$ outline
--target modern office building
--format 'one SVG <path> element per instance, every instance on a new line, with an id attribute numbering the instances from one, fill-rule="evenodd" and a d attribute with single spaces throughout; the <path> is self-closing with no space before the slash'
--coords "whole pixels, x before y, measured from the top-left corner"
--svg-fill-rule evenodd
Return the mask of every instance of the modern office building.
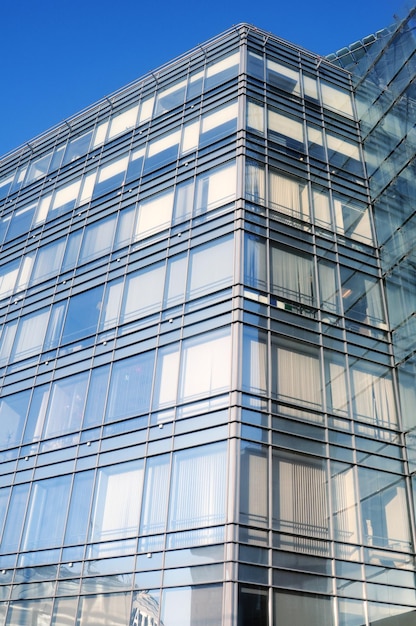
<path id="1" fill-rule="evenodd" d="M 112 95 L 4 157 L 0 164 L 0 384 L 0 626 L 413 626 L 416 622 L 414 477 L 416 470 L 415 244 L 416 164 L 415 14 L 411 12 L 387 29 L 324 58 L 243 23 Z"/>

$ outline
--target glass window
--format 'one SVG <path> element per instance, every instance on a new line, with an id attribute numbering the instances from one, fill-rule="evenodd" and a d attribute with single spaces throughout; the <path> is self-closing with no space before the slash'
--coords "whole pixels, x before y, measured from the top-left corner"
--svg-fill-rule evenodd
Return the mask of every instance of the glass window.
<path id="1" fill-rule="evenodd" d="M 157 363 L 155 382 L 155 386 L 153 398 L 153 408 L 159 408 L 163 406 L 175 404 L 176 400 L 179 374 L 179 356 L 180 354 L 178 346 L 168 346 L 163 348 L 159 349 Z"/>
<path id="2" fill-rule="evenodd" d="M 336 270 L 336 266 L 320 259 L 318 263 L 319 290 L 320 294 L 320 302 L 321 308 L 331 313 L 336 314 L 340 313 L 340 308 Z"/>
<path id="3" fill-rule="evenodd" d="M 14 289 L 16 282 L 19 270 L 20 263 L 20 259 L 16 259 L 0 267 L 0 298 L 6 297 L 12 293 Z"/>
<path id="4" fill-rule="evenodd" d="M 79 192 L 81 184 L 81 179 L 80 179 L 67 184 L 56 191 L 50 207 L 49 217 L 53 218 L 65 212 L 73 209 L 75 205 Z"/>
<path id="5" fill-rule="evenodd" d="M 360 541 L 358 515 L 358 499 L 356 491 L 356 482 L 353 467 L 342 463 L 331 461 L 331 483 L 333 518 L 335 540 L 344 543 L 351 543 L 358 544 Z"/>
<path id="6" fill-rule="evenodd" d="M 281 144 L 293 149 L 303 151 L 304 134 L 303 133 L 303 124 L 299 121 L 269 108 L 268 115 L 268 128 L 271 138 Z"/>
<path id="7" fill-rule="evenodd" d="M 325 461 L 320 459 L 276 450 L 273 454 L 272 476 L 273 498 L 273 527 L 281 531 L 305 536 L 298 542 L 305 548 L 314 546 L 314 540 L 307 537 L 316 537 L 320 539 L 329 539 L 329 531 L 328 497 L 327 490 L 328 483 L 325 468 Z"/>
<path id="8" fill-rule="evenodd" d="M 25 182 L 25 184 L 29 184 L 34 181 L 39 179 L 47 173 L 51 159 L 52 151 L 47 154 L 31 162 Z"/>
<path id="9" fill-rule="evenodd" d="M 132 151 L 127 171 L 126 182 L 134 180 L 140 177 L 144 160 L 145 150 L 144 148 L 139 148 L 139 149 Z"/>
<path id="10" fill-rule="evenodd" d="M 153 534 L 165 531 L 167 513 L 169 490 L 170 460 L 170 455 L 162 455 L 148 458 L 146 465 L 146 471 L 144 488 L 142 514 L 141 519 L 140 534 Z"/>
<path id="11" fill-rule="evenodd" d="M 315 221 L 318 226 L 322 226 L 327 228 L 332 223 L 331 216 L 329 200 L 328 191 L 312 188 L 312 195 L 314 211 Z"/>
<path id="12" fill-rule="evenodd" d="M 18 321 L 15 321 L 4 324 L 1 329 L 0 342 L 0 362 L 2 365 L 8 361 L 17 329 Z"/>
<path id="13" fill-rule="evenodd" d="M 6 197 L 8 193 L 15 176 L 15 175 L 14 171 L 13 174 L 5 176 L 4 178 L 0 179 L 0 199 L 2 199 Z"/>
<path id="14" fill-rule="evenodd" d="M 329 410 L 336 413 L 343 414 L 348 413 L 348 406 L 347 383 L 346 376 L 345 357 L 334 352 L 326 351 L 325 356 L 325 377 L 326 399 L 327 405 Z"/>
<path id="15" fill-rule="evenodd" d="M 102 331 L 115 326 L 117 323 L 120 311 L 121 303 L 123 292 L 123 280 L 121 278 L 107 283 L 105 289 L 105 294 L 103 304 L 101 317 L 99 326 L 99 330 Z"/>
<path id="16" fill-rule="evenodd" d="M 256 131 L 263 134 L 264 132 L 264 107 L 260 104 L 253 101 L 247 101 L 247 124 L 248 128 Z"/>
<path id="17" fill-rule="evenodd" d="M 38 387 L 35 387 L 32 398 L 28 417 L 25 429 L 23 441 L 25 444 L 33 441 L 37 441 L 41 438 L 49 394 L 49 384 Z"/>
<path id="18" fill-rule="evenodd" d="M 321 81 L 321 89 L 323 106 L 336 110 L 349 117 L 353 117 L 352 101 L 350 93 L 337 87 Z"/>
<path id="19" fill-rule="evenodd" d="M 175 200 L 174 205 L 174 223 L 187 219 L 191 216 L 193 204 L 194 186 L 194 180 L 192 179 L 176 186 Z"/>
<path id="20" fill-rule="evenodd" d="M 354 413 L 357 418 L 372 422 L 376 424 L 391 427 L 397 427 L 397 417 L 392 377 L 389 369 L 364 361 L 356 362 L 351 359 L 350 368 L 352 388 L 352 396 Z"/>
<path id="21" fill-rule="evenodd" d="M 274 356 L 273 363 L 274 367 L 273 380 L 273 386 L 274 392 L 280 398 L 286 400 L 293 400 L 304 405 L 319 409 L 321 406 L 321 388 L 322 390 L 318 349 L 304 345 L 286 342 L 282 340 L 278 346 L 274 341 Z"/>
<path id="22" fill-rule="evenodd" d="M 246 235 L 245 240 L 245 253 L 244 276 L 245 282 L 250 286 L 264 291 L 268 290 L 267 275 L 267 268 L 266 245 L 265 241 L 253 235 Z"/>
<path id="23" fill-rule="evenodd" d="M 66 516 L 72 477 L 69 475 L 51 478 L 33 483 L 22 542 L 23 550 L 37 550 L 61 545 L 65 528 Z"/>
<path id="24" fill-rule="evenodd" d="M 239 52 L 235 52 L 235 53 L 221 59 L 207 66 L 204 89 L 207 90 L 212 88 L 238 75 L 239 56 Z"/>
<path id="25" fill-rule="evenodd" d="M 276 87 L 290 93 L 300 95 L 299 72 L 286 66 L 271 60 L 267 58 L 266 62 L 267 78 L 267 82 Z"/>
<path id="26" fill-rule="evenodd" d="M 331 598 L 323 596 L 319 596 L 311 594 L 300 594 L 278 591 L 274 591 L 273 596 L 273 601 L 274 615 L 273 626 L 283 626 L 287 624 L 308 624 L 308 626 L 334 626 L 333 610 L 334 611 Z"/>
<path id="27" fill-rule="evenodd" d="M 108 364 L 92 370 L 89 386 L 84 421 L 84 428 L 99 425 L 102 423 L 107 392 L 110 367 Z"/>
<path id="28" fill-rule="evenodd" d="M 11 553 L 16 552 L 20 544 L 20 540 L 26 509 L 27 500 L 30 484 L 26 483 L 27 484 L 18 485 L 13 487 L 7 513 L 6 523 L 3 532 L 1 546 L 2 553 Z"/>
<path id="29" fill-rule="evenodd" d="M 41 600 L 24 600 L 12 602 L 10 604 L 6 624 L 8 626 L 32 626 L 33 623 L 49 623 L 53 599 L 43 599 Z"/>
<path id="30" fill-rule="evenodd" d="M 94 478 L 94 471 L 92 471 L 78 473 L 74 475 L 74 480 L 65 536 L 65 544 L 79 544 L 85 542 L 87 533 L 91 502 L 91 497 Z"/>
<path id="31" fill-rule="evenodd" d="M 132 234 L 134 231 L 133 225 L 136 213 L 135 206 L 130 206 L 120 212 L 116 232 L 114 245 L 114 249 L 120 248 L 124 246 L 129 244 L 132 238 Z"/>
<path id="32" fill-rule="evenodd" d="M 52 385 L 49 406 L 46 417 L 45 431 L 44 436 L 49 437 L 57 436 L 72 431 L 78 431 L 81 427 L 87 384 L 88 373 L 85 372 L 71 377 L 56 381 Z"/>
<path id="33" fill-rule="evenodd" d="M 214 241 L 191 250 L 189 265 L 189 285 L 188 289 L 190 297 L 198 297 L 207 292 L 219 289 L 231 283 L 233 275 L 233 238 L 229 237 Z"/>
<path id="34" fill-rule="evenodd" d="M 65 154 L 63 161 L 63 165 L 64 165 L 73 161 L 79 157 L 87 153 L 90 145 L 92 135 L 92 131 L 90 131 L 79 137 L 73 139 L 69 141 Z"/>
<path id="35" fill-rule="evenodd" d="M 334 196 L 334 209 L 336 226 L 337 232 L 362 242 L 368 245 L 372 245 L 372 233 L 369 210 L 367 206 L 359 204 L 345 197 L 338 196 Z"/>
<path id="36" fill-rule="evenodd" d="M 295 253 L 288 249 L 278 248 L 272 245 L 271 250 L 271 291 L 278 296 L 291 299 L 306 305 L 315 305 L 315 294 L 314 275 L 312 258 L 308 256 Z"/>
<path id="37" fill-rule="evenodd" d="M 345 266 L 340 266 L 341 282 L 341 292 L 344 311 L 344 314 L 354 320 L 368 324 L 373 324 L 378 326 L 384 324 L 384 313 L 382 304 L 380 283 L 376 279 Z"/>
<path id="38" fill-rule="evenodd" d="M 141 124 L 151 119 L 153 110 L 154 100 L 154 95 L 144 99 L 141 103 L 140 108 L 139 119 L 138 123 Z"/>
<path id="39" fill-rule="evenodd" d="M 68 237 L 64 258 L 62 266 L 62 271 L 65 271 L 69 269 L 73 268 L 76 263 L 79 253 L 81 243 L 82 235 L 82 230 L 78 230 L 70 233 Z"/>
<path id="40" fill-rule="evenodd" d="M 236 102 L 221 107 L 212 112 L 207 113 L 202 116 L 201 125 L 201 129 L 200 144 L 205 145 L 219 139 L 236 130 L 237 125 L 238 103 Z"/>
<path id="41" fill-rule="evenodd" d="M 110 122 L 110 126 L 108 134 L 108 140 L 131 129 L 131 128 L 135 127 L 138 113 L 138 104 L 129 108 L 124 111 L 113 116 Z"/>
<path id="42" fill-rule="evenodd" d="M 310 217 L 307 187 L 306 183 L 280 175 L 277 171 L 269 170 L 269 200 L 272 208 L 276 210 L 300 219 L 310 221 Z"/>
<path id="43" fill-rule="evenodd" d="M 165 306 L 170 306 L 184 302 L 187 273 L 187 254 L 181 254 L 169 259 L 166 274 L 165 301 Z"/>
<path id="44" fill-rule="evenodd" d="M 87 226 L 85 230 L 80 253 L 79 262 L 81 263 L 105 254 L 111 251 L 117 217 L 118 216 L 114 215 Z"/>
<path id="45" fill-rule="evenodd" d="M 256 526 L 267 526 L 269 506 L 268 487 L 269 482 L 268 475 L 268 464 L 267 447 L 249 442 L 242 441 L 241 446 L 240 469 L 240 523 L 250 524 Z"/>
<path id="46" fill-rule="evenodd" d="M 236 190 L 236 167 L 234 162 L 232 165 L 210 170 L 209 172 L 199 175 L 197 179 L 196 205 L 195 209 L 197 214 L 211 210 L 222 204 L 229 202 L 235 198 Z"/>
<path id="47" fill-rule="evenodd" d="M 124 180 L 125 175 L 128 163 L 128 156 L 123 156 L 109 163 L 106 163 L 99 168 L 93 194 L 94 198 L 116 188 L 121 186 Z"/>
<path id="48" fill-rule="evenodd" d="M 124 299 L 120 321 L 123 323 L 144 315 L 152 313 L 161 309 L 163 295 L 165 272 L 165 263 L 160 263 L 127 276 L 124 294 Z"/>
<path id="49" fill-rule="evenodd" d="M 308 125 L 307 129 L 308 145 L 308 152 L 311 157 L 316 158 L 322 160 L 326 160 L 326 156 L 324 146 L 323 133 L 321 128 Z"/>
<path id="50" fill-rule="evenodd" d="M 363 176 L 363 167 L 360 158 L 358 143 L 353 143 L 340 136 L 327 133 L 327 138 L 328 158 L 329 162 L 332 166 L 341 170 L 344 169 L 356 174 Z"/>
<path id="51" fill-rule="evenodd" d="M 107 407 L 106 422 L 118 420 L 128 417 L 137 415 L 147 411 L 149 407 L 151 386 L 153 374 L 154 358 L 154 352 L 148 352 L 116 362 L 113 367 L 110 384 L 108 404 Z"/>
<path id="52" fill-rule="evenodd" d="M 252 586 L 240 585 L 239 592 L 238 615 L 238 626 L 252 626 L 254 623 L 257 626 L 268 626 L 268 593 L 267 589 Z"/>
<path id="53" fill-rule="evenodd" d="M 186 85 L 186 80 L 182 80 L 164 89 L 160 90 L 157 97 L 155 115 L 161 114 L 176 107 L 183 103 L 185 95 Z"/>
<path id="54" fill-rule="evenodd" d="M 258 203 L 264 204 L 265 198 L 265 168 L 257 163 L 247 162 L 246 167 L 246 196 L 248 200 Z"/>
<path id="55" fill-rule="evenodd" d="M 199 121 L 195 121 L 184 125 L 182 139 L 181 154 L 194 150 L 198 147 L 199 133 Z"/>
<path id="56" fill-rule="evenodd" d="M 359 467 L 358 472 L 364 540 L 366 544 L 398 550 L 408 550 L 410 546 L 409 511 L 404 480 L 395 475 L 375 470 Z"/>
<path id="57" fill-rule="evenodd" d="M 131 612 L 130 608 L 131 602 L 131 596 L 129 591 L 122 593 L 115 593 L 99 595 L 81 596 L 78 612 L 77 626 L 89 626 L 92 624 L 100 624 L 107 626 L 125 626 L 130 623 Z"/>
<path id="58" fill-rule="evenodd" d="M 260 331 L 245 327 L 244 332 L 243 350 L 242 373 L 243 385 L 245 389 L 258 393 L 266 393 L 268 385 L 267 348 L 267 336 Z"/>
<path id="59" fill-rule="evenodd" d="M 167 228 L 170 224 L 172 216 L 173 204 L 173 189 L 169 191 L 159 194 L 141 202 L 138 207 L 138 214 L 135 235 L 136 239 L 142 238 L 162 229 Z"/>
<path id="60" fill-rule="evenodd" d="M 36 208 L 36 204 L 15 211 L 13 215 L 8 229 L 6 234 L 5 241 L 9 241 L 23 234 L 27 234 L 30 229 L 32 221 Z"/>
<path id="61" fill-rule="evenodd" d="M 59 302 L 52 305 L 51 313 L 50 316 L 44 344 L 44 350 L 48 350 L 54 348 L 58 346 L 59 340 L 61 335 L 64 318 L 66 307 L 66 302 Z"/>
<path id="62" fill-rule="evenodd" d="M 101 310 L 103 294 L 103 284 L 89 290 L 73 296 L 69 300 L 68 308 L 65 321 L 62 339 L 62 343 L 66 343 L 80 340 L 80 339 L 89 335 L 95 334 Z"/>
<path id="63" fill-rule="evenodd" d="M 199 586 L 164 589 L 162 596 L 162 604 L 161 623 L 165 626 L 212 626 L 221 624 L 223 615 L 222 610 L 222 585 L 215 585 L 205 586 L 201 585 Z"/>
<path id="64" fill-rule="evenodd" d="M 181 133 L 179 130 L 167 134 L 160 138 L 161 139 L 154 140 L 149 143 L 147 156 L 144 167 L 144 171 L 148 172 L 169 162 L 177 159 Z"/>
<path id="65" fill-rule="evenodd" d="M 230 384 L 231 362 L 231 337 L 228 329 L 210 333 L 186 340 L 183 345 L 180 391 L 181 399 L 187 399 L 228 389 Z"/>
<path id="66" fill-rule="evenodd" d="M 17 360 L 31 356 L 35 354 L 39 354 L 42 348 L 48 322 L 49 314 L 49 309 L 45 309 L 21 318 L 18 326 L 11 356 Z"/>
<path id="67" fill-rule="evenodd" d="M 46 246 L 39 248 L 31 275 L 30 282 L 33 284 L 46 278 L 52 276 L 56 276 L 59 272 L 64 254 L 66 242 L 64 238 L 51 243 Z"/>
<path id="68" fill-rule="evenodd" d="M 226 443 L 222 442 L 181 451 L 174 454 L 172 471 L 170 503 L 168 524 L 169 530 L 177 530 L 196 527 L 204 527 L 224 523 L 226 495 L 227 489 L 227 467 Z"/>
<path id="69" fill-rule="evenodd" d="M 97 474 L 95 494 L 90 526 L 90 541 L 105 541 L 124 538 L 137 534 L 141 501 L 143 474 L 143 460 L 135 461 L 99 469 Z"/>
<path id="70" fill-rule="evenodd" d="M 30 395 L 30 391 L 23 391 L 12 395 L 3 397 L 0 401 L 0 447 L 7 449 L 19 444 L 22 436 Z"/>

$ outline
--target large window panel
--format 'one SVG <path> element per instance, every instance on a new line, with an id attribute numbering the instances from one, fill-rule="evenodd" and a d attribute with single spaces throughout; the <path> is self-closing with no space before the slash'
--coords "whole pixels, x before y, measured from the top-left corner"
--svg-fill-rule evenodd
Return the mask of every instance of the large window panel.
<path id="1" fill-rule="evenodd" d="M 272 208 L 278 211 L 300 219 L 310 221 L 310 214 L 307 187 L 305 183 L 283 176 L 276 171 L 269 170 L 269 201 Z"/>
<path id="2" fill-rule="evenodd" d="M 334 209 L 337 233 L 338 232 L 368 245 L 372 245 L 373 241 L 370 216 L 368 207 L 341 196 L 334 196 Z"/>
<path id="3" fill-rule="evenodd" d="M 39 249 L 32 270 L 30 281 L 33 284 L 52 276 L 56 276 L 59 272 L 63 258 L 66 243 L 65 239 L 61 239 L 47 245 Z"/>
<path id="4" fill-rule="evenodd" d="M 341 284 L 341 293 L 344 310 L 344 314 L 349 317 L 358 322 L 363 322 L 367 324 L 373 324 L 377 326 L 384 324 L 384 313 L 381 295 L 381 290 L 379 280 L 344 266 L 340 266 Z"/>
<path id="5" fill-rule="evenodd" d="M 40 311 L 21 318 L 18 327 L 16 334 L 11 357 L 17 360 L 31 356 L 40 352 L 42 347 L 47 327 L 49 315 L 49 309 L 44 309 Z"/>
<path id="6" fill-rule="evenodd" d="M 231 369 L 231 338 L 229 330 L 222 330 L 186 340 L 183 345 L 180 390 L 180 398 L 188 399 L 229 389 Z"/>
<path id="7" fill-rule="evenodd" d="M 52 218 L 62 214 L 73 209 L 75 205 L 81 185 L 81 178 L 62 187 L 56 191 L 49 209 L 49 217 Z"/>
<path id="8" fill-rule="evenodd" d="M 213 209 L 234 199 L 236 194 L 237 173 L 235 163 L 223 167 L 214 169 L 206 173 L 199 175 L 197 179 L 196 202 L 195 210 L 197 215 Z"/>
<path id="9" fill-rule="evenodd" d="M 79 262 L 82 263 L 102 255 L 106 254 L 111 251 L 117 217 L 118 216 L 114 215 L 87 226 L 84 235 L 79 258 Z"/>
<path id="10" fill-rule="evenodd" d="M 267 348 L 267 335 L 260 331 L 246 327 L 244 330 L 242 367 L 242 379 L 244 389 L 257 393 L 266 393 L 268 386 L 268 371 Z"/>
<path id="11" fill-rule="evenodd" d="M 115 326 L 119 316 L 123 291 L 123 280 L 121 278 L 107 283 L 105 290 L 105 294 L 103 304 L 101 317 L 99 326 L 99 330 L 102 331 Z"/>
<path id="12" fill-rule="evenodd" d="M 319 293 L 320 297 L 320 304 L 321 308 L 333 314 L 339 314 L 340 308 L 338 286 L 336 267 L 335 265 L 323 260 L 318 260 Z"/>
<path id="13" fill-rule="evenodd" d="M 21 485 L 17 485 L 13 487 L 8 507 L 7 516 L 1 543 L 1 553 L 12 553 L 17 551 L 20 544 L 23 523 L 25 516 L 26 507 L 30 484 L 26 483 Z"/>
<path id="14" fill-rule="evenodd" d="M 63 161 L 63 165 L 71 162 L 75 160 L 88 152 L 89 147 L 91 140 L 92 135 L 92 131 L 89 131 L 83 135 L 70 140 L 68 144 L 66 149 L 65 154 Z"/>
<path id="15" fill-rule="evenodd" d="M 113 367 L 110 384 L 108 404 L 107 407 L 106 422 L 118 420 L 137 415 L 147 411 L 149 407 L 151 386 L 153 374 L 154 360 L 154 352 L 148 352 L 116 362 Z"/>
<path id="16" fill-rule="evenodd" d="M 321 89 L 323 106 L 336 110 L 349 117 L 353 117 L 352 101 L 350 93 L 335 86 L 321 81 Z"/>
<path id="17" fill-rule="evenodd" d="M 325 461 L 311 457 L 295 454 L 275 451 L 273 455 L 273 477 L 272 481 L 273 491 L 273 525 L 275 529 L 286 532 L 323 539 L 329 538 L 328 513 L 328 496 L 327 491 L 328 483 L 325 468 Z M 312 538 L 309 545 L 313 545 Z M 303 546 L 307 545 L 303 539 Z"/>
<path id="18" fill-rule="evenodd" d="M 332 599 L 329 597 L 307 594 L 294 593 L 279 591 L 274 591 L 273 599 L 274 615 L 273 626 L 284 626 L 291 623 L 295 626 L 306 624 L 309 626 L 334 626 L 334 609 Z"/>
<path id="19" fill-rule="evenodd" d="M 356 481 L 353 467 L 339 462 L 331 461 L 331 482 L 332 504 L 332 513 L 335 537 L 335 540 L 344 543 L 352 543 L 356 544 L 360 543 L 358 512 L 358 498 L 356 486 Z"/>
<path id="20" fill-rule="evenodd" d="M 97 476 L 95 494 L 90 526 L 91 530 L 90 541 L 106 541 L 128 537 L 137 534 L 140 510 L 143 478 L 143 460 L 137 460 L 127 463 L 99 469 Z"/>
<path id="21" fill-rule="evenodd" d="M 327 133 L 327 139 L 328 159 L 330 164 L 336 168 L 344 169 L 356 174 L 363 176 L 363 166 L 360 159 L 360 155 L 358 143 L 353 143 L 340 136 Z"/>
<path id="22" fill-rule="evenodd" d="M 201 127 L 200 144 L 203 145 L 210 143 L 235 131 L 237 127 L 238 102 L 234 102 L 232 103 L 221 107 L 202 116 Z"/>
<path id="23" fill-rule="evenodd" d="M 144 201 L 139 204 L 137 222 L 135 232 L 136 239 L 140 239 L 162 229 L 167 228 L 170 224 L 172 218 L 173 202 L 173 190 L 169 190 L 168 192 L 164 192 Z"/>
<path id="24" fill-rule="evenodd" d="M 245 252 L 244 275 L 244 281 L 250 286 L 264 291 L 268 291 L 267 270 L 267 265 L 266 242 L 259 237 L 247 234 L 245 238 Z"/>
<path id="25" fill-rule="evenodd" d="M 273 386 L 274 392 L 280 399 L 298 403 L 308 407 L 320 409 L 322 389 L 319 356 L 318 348 L 282 341 L 274 341 L 273 350 Z"/>
<path id="26" fill-rule="evenodd" d="M 16 282 L 19 270 L 21 260 L 19 258 L 0 267 L 0 298 L 3 298 L 9 295 L 13 292 Z"/>
<path id="27" fill-rule="evenodd" d="M 345 357 L 334 352 L 326 351 L 325 356 L 325 378 L 326 400 L 328 410 L 340 414 L 348 414 L 348 406 L 347 379 L 345 361 Z"/>
<path id="28" fill-rule="evenodd" d="M 266 63 L 267 77 L 267 82 L 280 89 L 299 96 L 300 94 L 300 85 L 299 72 L 289 67 L 271 60 L 272 59 L 267 59 Z"/>
<path id="29" fill-rule="evenodd" d="M 0 447 L 7 449 L 19 444 L 22 436 L 30 395 L 30 391 L 23 391 L 12 395 L 3 397 L 0 401 Z"/>
<path id="30" fill-rule="evenodd" d="M 4 324 L 1 329 L 0 342 L 0 363 L 3 365 L 8 361 L 12 348 L 18 324 L 17 320 Z"/>
<path id="31" fill-rule="evenodd" d="M 190 298 L 197 297 L 203 294 L 223 287 L 230 284 L 233 276 L 233 237 L 226 237 L 193 249 L 191 252 L 189 264 L 189 285 L 188 289 Z"/>
<path id="32" fill-rule="evenodd" d="M 364 541 L 366 544 L 398 550 L 408 550 L 410 545 L 409 511 L 404 480 L 395 475 L 365 468 L 359 466 L 358 471 Z"/>
<path id="33" fill-rule="evenodd" d="M 67 475 L 34 482 L 32 487 L 22 544 L 23 550 L 37 550 L 62 545 L 63 535 L 65 528 L 66 516 L 72 477 Z"/>
<path id="34" fill-rule="evenodd" d="M 102 305 L 103 291 L 103 286 L 101 285 L 89 290 L 73 296 L 70 298 L 62 337 L 62 343 L 77 341 L 89 335 L 95 334 L 96 331 Z"/>
<path id="35" fill-rule="evenodd" d="M 61 435 L 68 432 L 77 431 L 81 428 L 87 385 L 88 374 L 85 372 L 71 377 L 62 379 L 54 382 L 52 386 L 48 411 L 46 416 L 45 433 L 45 437 L 49 437 Z"/>
<path id="36" fill-rule="evenodd" d="M 246 169 L 246 183 L 245 187 L 247 199 L 257 203 L 263 204 L 265 200 L 265 168 L 257 163 L 247 162 Z"/>
<path id="37" fill-rule="evenodd" d="M 154 140 L 149 143 L 147 156 L 144 165 L 144 171 L 145 173 L 162 166 L 170 162 L 175 161 L 178 155 L 179 145 L 181 136 L 181 132 L 179 130 L 167 134 L 160 139 Z"/>
<path id="38" fill-rule="evenodd" d="M 247 103 L 247 124 L 248 128 L 256 131 L 264 135 L 265 126 L 264 119 L 264 107 L 262 104 L 249 100 Z"/>
<path id="39" fill-rule="evenodd" d="M 290 149 L 297 150 L 303 152 L 304 150 L 304 132 L 303 125 L 300 121 L 273 110 L 269 109 L 268 114 L 268 127 L 270 138 L 277 143 Z"/>
<path id="40" fill-rule="evenodd" d="M 157 361 L 153 400 L 153 408 L 159 408 L 165 406 L 171 406 L 176 403 L 179 373 L 179 358 L 180 354 L 178 346 L 168 346 L 163 348 L 159 349 Z"/>
<path id="41" fill-rule="evenodd" d="M 27 234 L 30 229 L 34 215 L 37 204 L 34 204 L 27 207 L 20 209 L 16 210 L 13 215 L 8 229 L 6 234 L 5 241 L 9 241 L 23 234 Z"/>
<path id="42" fill-rule="evenodd" d="M 120 321 L 123 323 L 144 315 L 152 313 L 161 309 L 163 295 L 165 272 L 165 263 L 160 263 L 143 270 L 130 274 L 127 278 L 124 293 L 124 299 Z"/>
<path id="43" fill-rule="evenodd" d="M 120 113 L 113 116 L 110 122 L 108 134 L 108 140 L 127 131 L 135 127 L 138 113 L 138 107 L 140 106 L 136 105 L 131 107 Z"/>
<path id="44" fill-rule="evenodd" d="M 89 626 L 92 624 L 103 626 L 124 626 L 130 623 L 131 609 L 131 596 L 129 591 L 122 593 L 116 593 L 97 595 L 81 596 L 78 611 L 77 626 Z"/>
<path id="45" fill-rule="evenodd" d="M 222 59 L 207 66 L 204 88 L 206 90 L 213 88 L 215 86 L 219 85 L 236 76 L 238 72 L 239 58 L 239 51 L 232 54 L 222 58 Z"/>
<path id="46" fill-rule="evenodd" d="M 222 600 L 223 596 L 222 585 L 197 586 L 165 589 L 162 595 L 162 618 L 160 623 L 164 626 L 218 626 L 222 621 Z"/>
<path id="47" fill-rule="evenodd" d="M 167 112 L 167 111 L 176 107 L 183 103 L 185 95 L 186 87 L 186 80 L 182 80 L 166 88 L 159 91 L 156 102 L 155 115 L 158 115 Z"/>
<path id="48" fill-rule="evenodd" d="M 91 497 L 94 480 L 94 470 L 86 472 L 82 472 L 75 474 L 65 535 L 65 544 L 76 544 L 83 543 L 86 539 L 91 502 Z"/>
<path id="49" fill-rule="evenodd" d="M 170 306 L 184 302 L 186 284 L 188 259 L 186 254 L 181 254 L 169 259 L 166 274 L 165 299 L 165 305 Z"/>
<path id="50" fill-rule="evenodd" d="M 185 450 L 175 453 L 173 461 L 168 526 L 170 530 L 177 530 L 215 525 L 224 523 L 227 488 L 227 467 L 226 442 Z"/>
<path id="51" fill-rule="evenodd" d="M 146 471 L 143 496 L 143 504 L 141 517 L 140 534 L 150 534 L 164 532 L 166 526 L 169 491 L 170 461 L 170 455 L 162 455 L 148 458 L 146 465 Z"/>
<path id="52" fill-rule="evenodd" d="M 103 419 L 109 376 L 110 365 L 105 365 L 92 370 L 89 386 L 85 411 L 84 424 L 84 428 L 99 425 L 102 423 Z"/>
<path id="53" fill-rule="evenodd" d="M 241 446 L 240 469 L 240 522 L 246 524 L 263 527 L 268 525 L 269 504 L 268 487 L 269 483 L 268 472 L 268 458 L 267 447 L 257 444 L 242 441 Z"/>
<path id="54" fill-rule="evenodd" d="M 374 364 L 362 362 L 357 364 L 351 360 L 350 368 L 354 414 L 358 419 L 393 428 L 397 427 L 397 415 L 392 377 L 391 373 L 388 369 Z"/>
<path id="55" fill-rule="evenodd" d="M 35 387 L 31 402 L 23 439 L 23 443 L 28 443 L 37 441 L 41 438 L 43 429 L 44 420 L 46 412 L 49 394 L 49 384 L 38 387 Z"/>
<path id="56" fill-rule="evenodd" d="M 288 249 L 273 247 L 271 249 L 271 291 L 275 294 L 280 297 L 291 299 L 306 305 L 315 305 L 315 293 L 314 274 L 312 257 L 295 253 Z"/>
<path id="57" fill-rule="evenodd" d="M 96 197 L 113 189 L 120 187 L 124 180 L 125 175 L 128 163 L 128 156 L 123 156 L 109 163 L 106 163 L 99 168 L 94 190 L 93 197 Z"/>

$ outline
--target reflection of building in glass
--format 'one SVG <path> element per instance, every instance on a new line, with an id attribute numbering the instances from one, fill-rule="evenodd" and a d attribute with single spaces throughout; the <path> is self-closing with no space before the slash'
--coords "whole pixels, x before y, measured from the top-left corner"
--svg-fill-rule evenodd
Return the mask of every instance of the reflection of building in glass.
<path id="1" fill-rule="evenodd" d="M 409 626 L 415 622 L 414 518 L 415 430 L 414 260 L 415 136 L 415 26 L 413 13 L 393 26 L 324 59 L 243 23 L 120 91 L 5 157 L 0 164 L 0 320 L 0 461 L 0 626 L 287 626 Z"/>

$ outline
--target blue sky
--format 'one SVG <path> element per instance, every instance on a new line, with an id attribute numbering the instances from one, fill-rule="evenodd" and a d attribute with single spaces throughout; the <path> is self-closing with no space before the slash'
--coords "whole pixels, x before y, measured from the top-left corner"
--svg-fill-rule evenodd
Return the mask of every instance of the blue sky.
<path id="1" fill-rule="evenodd" d="M 0 101 L 0 155 L 5 154 L 56 124 L 153 69 L 240 22 L 248 22 L 319 54 L 325 55 L 380 29 L 392 22 L 394 13 L 403 13 L 400 0 L 349 0 L 345 2 L 330 0 L 250 0 L 209 0 L 205 2 L 191 2 L 184 0 L 58 0 L 2 0 L 0 10 L 2 33 L 0 40 L 0 83 L 2 87 Z"/>

